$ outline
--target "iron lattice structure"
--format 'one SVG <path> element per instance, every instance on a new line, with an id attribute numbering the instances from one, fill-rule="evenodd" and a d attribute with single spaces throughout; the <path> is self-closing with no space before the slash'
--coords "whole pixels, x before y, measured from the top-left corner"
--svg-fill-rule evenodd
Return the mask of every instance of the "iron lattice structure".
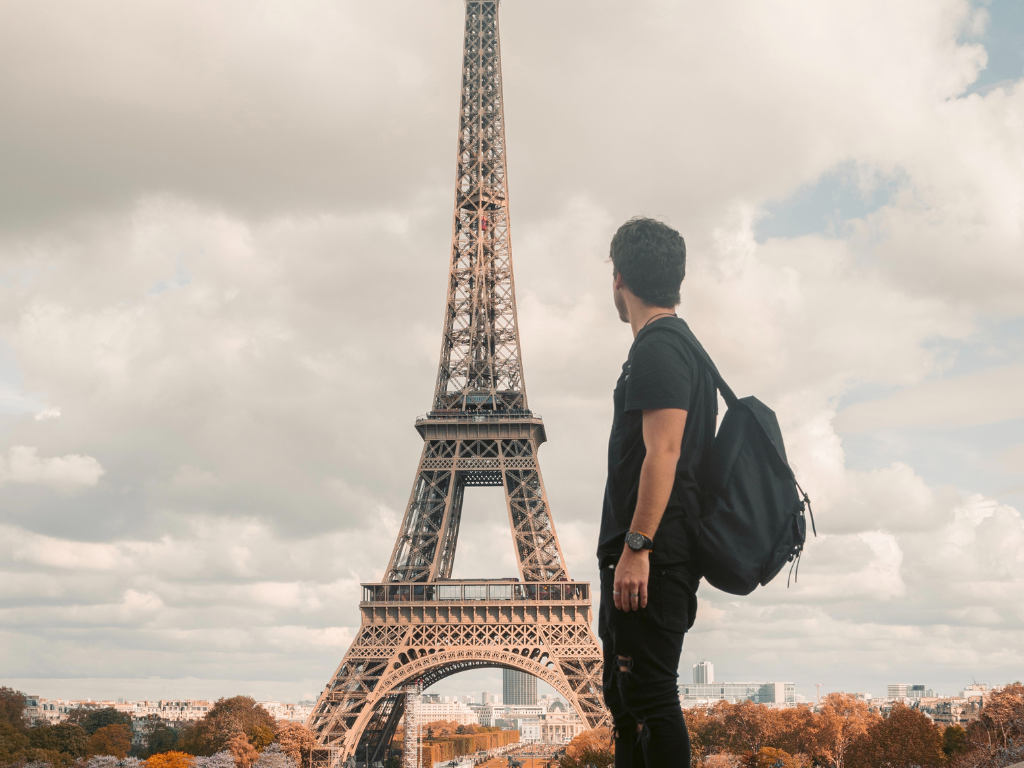
<path id="1" fill-rule="evenodd" d="M 453 235 L 440 359 L 432 410 L 415 423 L 425 443 L 405 515 L 382 583 L 363 585 L 360 630 L 307 721 L 323 748 L 313 754 L 317 768 L 354 760 L 367 765 L 382 760 L 405 708 L 404 690 L 413 683 L 427 687 L 447 676 L 478 667 L 502 667 L 530 673 L 553 686 L 592 728 L 609 722 L 601 694 L 602 656 L 593 632 L 589 584 L 569 580 L 551 515 L 536 454 L 546 437 L 542 418 L 528 409 L 519 343 L 510 240 L 497 0 L 466 0 L 466 11 Z M 499 486 L 504 488 L 519 574 L 519 580 L 451 580 L 465 490 L 469 486 Z"/>

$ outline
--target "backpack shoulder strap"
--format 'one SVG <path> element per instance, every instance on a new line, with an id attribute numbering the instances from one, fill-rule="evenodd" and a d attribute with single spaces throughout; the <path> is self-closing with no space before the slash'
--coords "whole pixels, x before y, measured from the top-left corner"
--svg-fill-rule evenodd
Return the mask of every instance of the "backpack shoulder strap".
<path id="1" fill-rule="evenodd" d="M 685 322 L 680 319 L 682 324 L 670 323 L 665 323 L 660 327 L 670 328 L 682 339 L 690 349 L 709 369 L 716 387 L 723 397 L 728 407 L 733 407 L 738 400 L 735 394 L 722 377 L 713 361 L 689 329 Z"/>

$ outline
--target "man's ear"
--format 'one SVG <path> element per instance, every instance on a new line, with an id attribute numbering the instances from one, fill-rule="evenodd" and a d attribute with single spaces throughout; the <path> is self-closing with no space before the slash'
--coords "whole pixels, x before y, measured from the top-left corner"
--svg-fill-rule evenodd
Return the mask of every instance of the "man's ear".
<path id="1" fill-rule="evenodd" d="M 616 290 L 621 290 L 625 285 L 622 274 L 616 271 L 613 275 L 613 288 Z"/>

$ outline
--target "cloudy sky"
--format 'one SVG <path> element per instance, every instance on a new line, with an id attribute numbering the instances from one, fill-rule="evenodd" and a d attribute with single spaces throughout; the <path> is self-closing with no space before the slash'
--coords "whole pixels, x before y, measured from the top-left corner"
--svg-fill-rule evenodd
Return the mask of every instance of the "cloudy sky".
<path id="1" fill-rule="evenodd" d="M 333 672 L 357 626 L 358 583 L 382 577 L 422 445 L 411 424 L 428 407 L 437 363 L 452 206 L 463 5 L 459 0 L 176 2 L 5 0 L 0 5 L 0 683 L 48 696 L 314 696 Z M 739 601 L 702 585 L 700 610 L 681 662 L 683 673 L 706 655 L 721 680 L 794 680 L 803 695 L 834 690 L 883 692 L 886 682 L 922 682 L 943 692 L 1024 677 L 1024 1 L 1009 0 L 722 1 L 505 0 L 502 29 L 514 249 L 523 351 L 531 406 L 544 415 L 550 440 L 540 455 L 560 537 L 575 579 L 592 579 L 612 386 L 631 339 L 610 305 L 607 242 L 618 224 L 635 213 L 663 218 L 685 234 L 691 255 L 681 311 L 740 394 L 754 393 L 777 410 L 798 475 L 814 501 L 820 535 L 807 548 L 797 586 L 778 581 Z M 471 488 L 455 575 L 498 576 L 516 572 L 501 492 Z M 443 682 L 446 693 L 498 689 L 501 674 L 485 671 Z"/>

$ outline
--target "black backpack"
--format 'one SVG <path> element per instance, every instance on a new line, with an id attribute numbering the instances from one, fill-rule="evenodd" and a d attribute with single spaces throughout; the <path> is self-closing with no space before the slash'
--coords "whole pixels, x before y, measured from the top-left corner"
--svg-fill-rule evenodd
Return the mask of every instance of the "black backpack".
<path id="1" fill-rule="evenodd" d="M 812 531 L 817 535 L 809 498 L 797 482 L 787 460 L 780 428 L 774 412 L 753 396 L 738 399 L 722 378 L 712 360 L 686 327 L 671 323 L 690 348 L 707 366 L 728 407 L 704 464 L 700 480 L 703 499 L 699 522 L 698 557 L 705 579 L 713 586 L 730 594 L 747 595 L 759 585 L 764 586 L 778 574 L 787 562 L 792 562 L 790 573 L 798 567 L 806 536 L 805 506 L 811 518 Z"/>

